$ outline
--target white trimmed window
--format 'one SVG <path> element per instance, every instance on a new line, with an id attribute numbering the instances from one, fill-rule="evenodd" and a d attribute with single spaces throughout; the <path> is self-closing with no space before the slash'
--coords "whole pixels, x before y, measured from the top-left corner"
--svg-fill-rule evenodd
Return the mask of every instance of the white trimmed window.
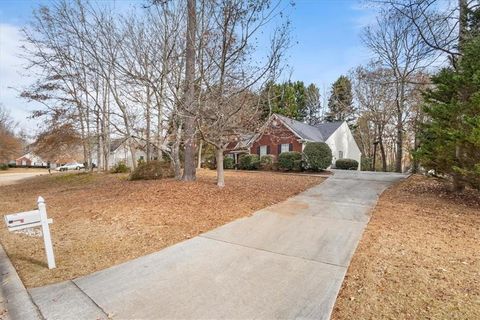
<path id="1" fill-rule="evenodd" d="M 264 146 L 260 146 L 260 156 L 268 155 L 267 154 L 267 147 L 265 144 Z"/>
<path id="2" fill-rule="evenodd" d="M 290 150 L 290 144 L 281 144 L 281 153 L 285 152 L 289 152 Z"/>
<path id="3" fill-rule="evenodd" d="M 343 159 L 343 151 L 339 151 L 339 159 Z"/>

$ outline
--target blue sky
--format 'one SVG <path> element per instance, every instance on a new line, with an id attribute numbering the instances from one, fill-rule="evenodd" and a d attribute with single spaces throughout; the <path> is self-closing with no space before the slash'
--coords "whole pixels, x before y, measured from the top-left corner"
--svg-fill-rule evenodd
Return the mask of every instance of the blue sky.
<path id="1" fill-rule="evenodd" d="M 374 12 L 363 7 L 360 0 L 296 0 L 294 8 L 290 10 L 290 19 L 292 23 L 292 34 L 293 46 L 288 53 L 288 63 L 292 71 L 285 76 L 293 80 L 299 80 L 309 83 L 316 83 L 323 95 L 324 90 L 328 92 L 331 83 L 342 74 L 346 74 L 352 68 L 369 60 L 369 54 L 361 44 L 360 35 L 361 31 L 364 26 L 374 21 Z M 20 34 L 19 29 L 27 23 L 31 17 L 32 9 L 40 4 L 48 4 L 51 0 L 0 0 L 0 102 L 9 109 L 17 121 L 25 128 L 36 128 L 36 122 L 25 119 L 34 108 L 35 104 L 28 104 L 23 100 L 18 98 L 16 90 L 11 88 L 21 88 L 33 80 L 25 76 L 22 67 L 22 60 L 18 58 L 20 41 Z M 117 0 L 118 5 L 142 5 L 146 0 Z"/>

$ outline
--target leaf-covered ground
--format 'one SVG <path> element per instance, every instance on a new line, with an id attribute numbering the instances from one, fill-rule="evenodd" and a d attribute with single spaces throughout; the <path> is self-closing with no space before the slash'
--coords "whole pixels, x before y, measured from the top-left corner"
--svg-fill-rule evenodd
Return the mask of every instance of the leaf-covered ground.
<path id="1" fill-rule="evenodd" d="M 26 286 L 33 287 L 77 277 L 159 250 L 241 217 L 247 216 L 260 209 L 283 200 L 321 182 L 323 178 L 311 176 L 286 175 L 264 172 L 255 173 L 226 171 L 226 188 L 220 189 L 215 186 L 215 172 L 203 169 L 198 175 L 197 181 L 190 183 L 179 182 L 172 179 L 157 181 L 128 181 L 126 175 L 95 174 L 58 174 L 38 177 L 16 185 L 0 187 L 0 215 L 34 209 L 37 197 L 41 195 L 46 199 L 48 215 L 54 219 L 51 229 L 57 265 L 57 269 L 47 270 L 42 238 L 33 238 L 25 235 L 8 233 L 5 227 L 0 229 L 0 240 Z"/>
<path id="2" fill-rule="evenodd" d="M 408 179 L 388 189 L 381 197 L 372 214 L 372 218 L 355 253 L 333 313 L 333 319 L 480 319 L 480 192 L 468 190 L 460 194 L 453 194 L 448 191 L 448 185 L 440 180 L 418 176 L 413 176 Z"/>

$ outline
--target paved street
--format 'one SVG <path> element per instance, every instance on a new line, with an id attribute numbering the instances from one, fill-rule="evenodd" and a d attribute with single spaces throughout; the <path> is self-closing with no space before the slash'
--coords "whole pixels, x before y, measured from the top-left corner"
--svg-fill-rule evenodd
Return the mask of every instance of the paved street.
<path id="1" fill-rule="evenodd" d="M 9 185 L 17 183 L 25 179 L 33 177 L 39 175 L 48 174 L 48 170 L 44 170 L 40 171 L 27 172 L 17 173 L 4 173 L 0 174 L 0 186 L 7 185 Z"/>
<path id="2" fill-rule="evenodd" d="M 393 183 L 405 177 L 399 174 L 373 173 L 350 171 L 336 171 L 334 175 L 321 184 L 283 202 L 261 210 L 250 217 L 241 219 L 196 237 L 147 256 L 74 280 L 29 290 L 33 299 L 46 319 L 91 319 L 111 317 L 115 319 L 202 318 L 269 318 L 295 318 L 328 319 L 352 256 L 369 218 L 369 213 L 383 190 Z"/>

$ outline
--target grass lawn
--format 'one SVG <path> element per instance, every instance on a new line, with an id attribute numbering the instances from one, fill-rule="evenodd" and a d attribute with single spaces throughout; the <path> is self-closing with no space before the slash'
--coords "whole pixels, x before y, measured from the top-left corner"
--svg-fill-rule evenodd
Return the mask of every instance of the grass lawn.
<path id="1" fill-rule="evenodd" d="M 332 319 L 480 319 L 480 192 L 468 190 L 458 195 L 448 194 L 446 184 L 436 179 L 419 176 L 414 176 L 388 189 L 381 197 L 372 214 L 372 218 L 356 251 L 336 303 Z"/>
<path id="2" fill-rule="evenodd" d="M 77 277 L 156 251 L 214 228 L 241 217 L 247 216 L 260 209 L 283 200 L 323 181 L 321 177 L 284 175 L 266 172 L 250 173 L 226 171 L 226 188 L 218 189 L 215 184 L 215 171 L 201 170 L 195 183 L 183 183 L 170 179 L 158 181 L 128 181 L 126 175 L 76 173 L 59 174 L 37 177 L 16 185 L 0 187 L 0 214 L 4 214 L 34 209 L 38 195 L 45 197 L 49 217 L 54 219 L 51 229 L 57 265 L 57 269 L 51 270 L 47 268 L 42 239 L 8 232 L 5 227 L 0 228 L 0 240 L 26 286 L 33 287 Z"/>

